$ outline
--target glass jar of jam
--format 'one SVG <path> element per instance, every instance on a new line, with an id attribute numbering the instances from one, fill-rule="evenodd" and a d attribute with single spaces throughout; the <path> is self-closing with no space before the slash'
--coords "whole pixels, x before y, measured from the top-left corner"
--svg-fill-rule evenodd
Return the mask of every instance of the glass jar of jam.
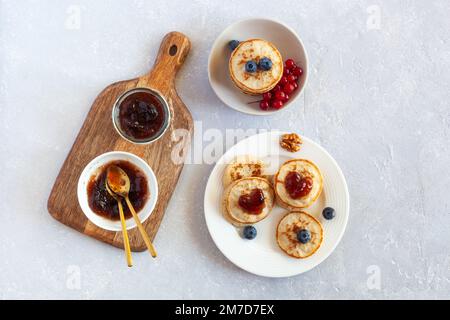
<path id="1" fill-rule="evenodd" d="M 113 124 L 120 135 L 124 138 L 134 143 L 143 144 L 153 142 L 163 135 L 170 123 L 170 113 L 168 105 L 164 98 L 158 92 L 145 88 L 137 88 L 126 92 L 117 100 L 113 108 Z"/>

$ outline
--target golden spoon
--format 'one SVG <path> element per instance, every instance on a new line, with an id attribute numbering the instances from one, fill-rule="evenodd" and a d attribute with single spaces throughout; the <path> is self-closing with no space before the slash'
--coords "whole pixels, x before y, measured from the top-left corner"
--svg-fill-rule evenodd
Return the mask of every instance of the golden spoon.
<path id="1" fill-rule="evenodd" d="M 118 204 L 119 214 L 121 222 L 122 230 L 124 241 L 124 246 L 126 254 L 126 258 L 128 266 L 131 267 L 132 265 L 132 259 L 130 247 L 129 240 L 126 227 L 125 219 L 123 211 L 122 202 L 120 197 L 111 191 L 111 190 L 108 185 L 108 183 L 106 180 L 105 185 L 106 189 L 111 196 L 116 200 Z"/>
<path id="2" fill-rule="evenodd" d="M 124 198 L 132 214 L 137 226 L 152 257 L 156 258 L 157 254 L 156 251 L 146 232 L 139 219 L 130 201 L 128 196 L 130 189 L 130 181 L 128 176 L 124 170 L 117 166 L 113 165 L 108 167 L 107 174 L 107 182 L 111 191 L 116 194 Z"/>

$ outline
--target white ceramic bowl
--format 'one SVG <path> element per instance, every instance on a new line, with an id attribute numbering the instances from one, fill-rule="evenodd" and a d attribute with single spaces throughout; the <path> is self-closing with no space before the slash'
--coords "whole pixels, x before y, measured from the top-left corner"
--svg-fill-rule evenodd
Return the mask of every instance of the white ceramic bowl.
<path id="1" fill-rule="evenodd" d="M 92 211 L 88 204 L 87 189 L 87 185 L 92 175 L 99 173 L 98 168 L 111 161 L 118 160 L 125 160 L 131 162 L 143 171 L 146 176 L 148 182 L 149 198 L 143 208 L 137 213 L 142 223 L 150 216 L 156 204 L 158 197 L 158 186 L 156 177 L 153 171 L 145 161 L 133 154 L 126 152 L 114 151 L 102 154 L 95 158 L 85 167 L 81 174 L 78 182 L 77 193 L 79 203 L 82 210 L 88 219 L 97 226 L 104 229 L 112 231 L 121 231 L 121 225 L 120 220 L 114 221 L 105 218 Z M 126 220 L 127 230 L 136 227 L 136 223 L 132 217 Z"/>
<path id="2" fill-rule="evenodd" d="M 293 104 L 301 94 L 307 81 L 308 73 L 308 61 L 307 54 L 301 40 L 295 32 L 291 28 L 280 22 L 269 19 L 261 18 L 253 18 L 236 22 L 226 28 L 219 36 L 214 43 L 210 53 L 208 64 L 208 73 L 210 85 L 216 94 L 223 103 L 234 109 L 248 114 L 259 115 L 269 115 L 285 109 Z M 298 84 L 298 88 L 294 93 L 290 95 L 290 100 L 279 110 L 271 109 L 264 111 L 260 109 L 258 103 L 248 104 L 250 102 L 261 100 L 262 96 L 253 96 L 242 93 L 233 83 L 230 77 L 228 67 L 228 61 L 231 53 L 228 47 L 228 42 L 233 39 L 241 41 L 253 38 L 261 38 L 271 42 L 279 49 L 284 61 L 291 57 L 303 70 L 303 73 Z"/>

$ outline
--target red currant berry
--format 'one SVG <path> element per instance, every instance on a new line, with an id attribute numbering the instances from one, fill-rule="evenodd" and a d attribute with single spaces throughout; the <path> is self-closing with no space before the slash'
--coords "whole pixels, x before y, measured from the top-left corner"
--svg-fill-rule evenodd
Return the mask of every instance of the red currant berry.
<path id="1" fill-rule="evenodd" d="M 293 87 L 294 85 L 294 89 L 295 91 L 298 87 L 298 83 L 296 82 L 292 82 Z"/>
<path id="2" fill-rule="evenodd" d="M 283 101 L 286 102 L 290 99 L 289 95 L 287 94 L 285 94 L 285 97 Z"/>
<path id="3" fill-rule="evenodd" d="M 284 68 L 283 75 L 285 76 L 289 76 L 287 75 L 291 74 L 291 70 L 286 68 Z"/>
<path id="4" fill-rule="evenodd" d="M 287 94 L 288 94 L 292 93 L 295 89 L 294 85 L 291 83 L 287 83 L 287 84 L 283 86 L 283 92 Z"/>
<path id="5" fill-rule="evenodd" d="M 274 99 L 277 100 L 283 101 L 285 98 L 285 93 L 282 91 L 277 91 L 275 94 Z"/>
<path id="6" fill-rule="evenodd" d="M 273 100 L 271 104 L 271 107 L 275 109 L 279 109 L 283 107 L 283 102 L 279 100 Z"/>
<path id="7" fill-rule="evenodd" d="M 264 101 L 270 101 L 272 97 L 272 93 L 270 92 L 265 92 L 267 93 L 263 93 L 262 97 Z"/>
<path id="8" fill-rule="evenodd" d="M 296 81 L 297 79 L 297 77 L 295 75 L 291 74 L 292 75 L 288 75 L 287 78 L 288 82 L 292 82 L 291 83 Z"/>
<path id="9" fill-rule="evenodd" d="M 283 76 L 280 81 L 279 84 L 283 86 L 289 82 L 286 76 Z"/>
<path id="10" fill-rule="evenodd" d="M 296 67 L 295 63 L 292 59 L 288 59 L 287 61 L 286 59 L 285 65 L 287 69 L 294 69 L 292 68 Z"/>
<path id="11" fill-rule="evenodd" d="M 281 85 L 277 84 L 271 91 L 272 95 L 277 91 L 280 91 L 281 89 Z"/>
<path id="12" fill-rule="evenodd" d="M 268 110 L 270 106 L 268 101 L 263 100 L 261 101 L 260 101 L 259 105 L 260 109 L 264 110 Z"/>
<path id="13" fill-rule="evenodd" d="M 303 72 L 302 68 L 298 67 L 296 67 L 292 70 L 292 74 L 298 77 L 300 77 L 303 73 Z"/>

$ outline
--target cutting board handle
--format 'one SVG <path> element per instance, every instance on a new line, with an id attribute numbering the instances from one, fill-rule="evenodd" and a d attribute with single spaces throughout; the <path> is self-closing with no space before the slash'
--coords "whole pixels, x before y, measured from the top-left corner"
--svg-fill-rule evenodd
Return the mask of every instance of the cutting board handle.
<path id="1" fill-rule="evenodd" d="M 183 64 L 190 49 L 190 39 L 181 33 L 173 31 L 167 34 L 162 41 L 152 70 L 141 78 L 145 79 L 153 87 L 164 91 L 171 88 L 177 72 L 181 66 Z"/>

